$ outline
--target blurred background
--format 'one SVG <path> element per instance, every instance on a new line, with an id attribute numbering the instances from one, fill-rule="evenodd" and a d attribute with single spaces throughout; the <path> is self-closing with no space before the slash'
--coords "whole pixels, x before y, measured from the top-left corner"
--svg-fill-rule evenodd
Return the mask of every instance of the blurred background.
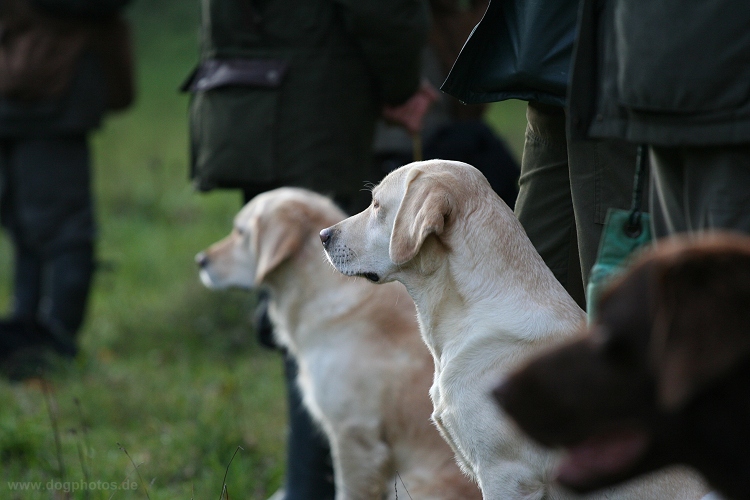
<path id="1" fill-rule="evenodd" d="M 258 346 L 250 321 L 255 296 L 243 291 L 211 292 L 200 284 L 193 258 L 196 253 L 227 234 L 241 203 L 240 192 L 216 190 L 204 195 L 194 191 L 188 179 L 187 108 L 188 96 L 177 91 L 198 60 L 199 1 L 195 0 L 136 0 L 128 12 L 134 34 L 138 89 L 136 105 L 120 115 L 110 116 L 93 138 L 94 190 L 97 201 L 99 230 L 97 271 L 87 319 L 81 338 L 81 352 L 73 365 L 60 366 L 48 381 L 33 380 L 21 383 L 0 380 L 0 498 L 141 498 L 162 499 L 219 497 L 225 473 L 229 497 L 265 499 L 281 485 L 284 472 L 285 395 L 279 354 Z M 491 105 L 485 119 L 502 136 L 519 161 L 525 126 L 525 102 L 511 101 Z M 10 308 L 12 256 L 6 235 L 0 235 L 0 316 Z M 61 489 L 44 490 L 49 481 L 99 483 L 96 490 L 67 493 Z M 18 490 L 27 486 L 34 482 L 41 483 L 40 491 Z M 136 490 L 120 488 L 124 481 L 138 485 Z M 119 490 L 104 487 L 116 482 Z"/>

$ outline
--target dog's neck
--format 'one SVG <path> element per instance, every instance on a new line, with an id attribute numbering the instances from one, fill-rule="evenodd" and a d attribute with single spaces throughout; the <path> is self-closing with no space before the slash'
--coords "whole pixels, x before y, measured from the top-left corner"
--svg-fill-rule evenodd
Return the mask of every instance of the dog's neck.
<path id="1" fill-rule="evenodd" d="M 403 282 L 414 299 L 425 339 L 437 357 L 451 356 L 464 347 L 469 334 L 474 339 L 505 338 L 514 343 L 546 342 L 574 332 L 584 320 L 584 313 L 559 283 L 536 251 L 510 209 L 506 205 L 490 204 L 480 207 L 471 207 L 463 213 L 457 213 L 439 239 L 433 236 L 424 242 L 422 259 L 430 259 L 430 252 L 444 252 L 437 260 L 441 264 L 426 275 L 407 269 Z M 492 220 L 493 225 L 479 224 L 477 220 Z"/>
<path id="2" fill-rule="evenodd" d="M 321 249 L 317 235 L 305 244 L 301 251 L 282 264 L 268 276 L 264 284 L 270 293 L 269 314 L 276 331 L 277 339 L 294 353 L 298 352 L 306 345 L 312 342 L 325 341 L 325 335 L 332 330 L 324 323 L 333 321 L 358 307 L 367 291 L 363 292 L 362 288 L 371 288 L 370 284 L 358 278 L 345 277 L 331 267 Z"/>

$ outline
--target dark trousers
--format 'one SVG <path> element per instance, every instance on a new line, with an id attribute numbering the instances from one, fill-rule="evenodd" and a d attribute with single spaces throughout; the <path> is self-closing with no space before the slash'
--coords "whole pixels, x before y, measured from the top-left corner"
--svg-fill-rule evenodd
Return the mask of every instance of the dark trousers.
<path id="1" fill-rule="evenodd" d="M 15 254 L 13 309 L 13 318 L 38 322 L 58 334 L 73 336 L 77 333 L 83 321 L 94 268 L 94 249 L 95 227 L 90 182 L 90 165 L 87 138 L 83 135 L 49 138 L 0 139 L 0 220 L 11 236 Z"/>
<path id="2" fill-rule="evenodd" d="M 585 307 L 584 293 L 591 268 L 595 262 L 606 213 L 610 207 L 625 209 L 631 208 L 636 146 L 617 140 L 569 140 L 566 133 L 566 116 L 563 108 L 530 102 L 527 108 L 527 126 L 515 212 L 530 239 L 556 277 L 581 307 Z"/>
<path id="3" fill-rule="evenodd" d="M 287 390 L 289 418 L 289 431 L 287 445 L 287 467 L 285 485 L 285 500 L 332 500 L 335 496 L 334 474 L 329 444 L 322 430 L 314 422 L 302 402 L 302 396 L 296 383 L 297 364 L 290 356 L 285 354 L 284 365 Z"/>
<path id="4" fill-rule="evenodd" d="M 661 237 L 676 233 L 700 231 L 710 229 L 727 229 L 750 233 L 750 145 L 724 145 L 697 147 L 666 147 L 650 146 L 650 160 L 652 168 L 651 208 L 654 237 Z"/>

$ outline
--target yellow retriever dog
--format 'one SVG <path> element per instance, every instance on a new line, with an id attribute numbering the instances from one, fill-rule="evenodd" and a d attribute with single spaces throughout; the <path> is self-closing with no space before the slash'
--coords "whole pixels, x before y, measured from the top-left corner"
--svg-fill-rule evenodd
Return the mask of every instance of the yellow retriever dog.
<path id="1" fill-rule="evenodd" d="M 534 445 L 498 409 L 490 393 L 504 374 L 533 353 L 569 337 L 582 323 L 585 315 L 557 281 L 534 248 L 513 213 L 493 191 L 481 172 L 469 165 L 454 161 L 434 160 L 409 164 L 387 175 L 373 191 L 373 202 L 366 210 L 322 231 L 320 237 L 332 264 L 345 275 L 360 276 L 377 283 L 401 281 L 416 302 L 423 337 L 434 357 L 435 377 L 430 392 L 434 406 L 433 419 L 447 442 L 451 445 L 462 468 L 476 478 L 486 499 L 497 500 L 565 498 L 565 494 L 550 481 L 557 456 Z M 662 474 L 659 479 L 641 482 L 629 489 L 608 492 L 606 498 L 641 499 L 700 499 L 702 486 L 684 475 Z"/>
<path id="2" fill-rule="evenodd" d="M 401 285 L 396 283 L 381 287 L 346 277 L 332 270 L 320 248 L 318 231 L 346 217 L 328 198 L 301 189 L 283 188 L 262 194 L 251 201 L 236 216 L 232 233 L 197 256 L 203 283 L 210 288 L 240 287 L 249 288 L 266 287 L 270 293 L 269 313 L 279 342 L 295 357 L 299 365 L 299 382 L 307 408 L 326 433 L 332 448 L 338 500 L 395 498 L 398 488 L 398 498 L 431 499 L 479 499 L 479 489 L 459 471 L 450 450 L 430 421 L 431 406 L 428 395 L 433 372 L 431 356 L 421 341 L 413 302 Z"/>

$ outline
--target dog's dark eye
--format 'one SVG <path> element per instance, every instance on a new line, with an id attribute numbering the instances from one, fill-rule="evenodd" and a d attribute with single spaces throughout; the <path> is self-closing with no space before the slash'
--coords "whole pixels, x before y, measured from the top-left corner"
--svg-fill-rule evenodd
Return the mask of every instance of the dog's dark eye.
<path id="1" fill-rule="evenodd" d="M 373 207 L 374 209 L 378 209 L 380 206 L 379 202 L 377 200 L 373 200 Z"/>

